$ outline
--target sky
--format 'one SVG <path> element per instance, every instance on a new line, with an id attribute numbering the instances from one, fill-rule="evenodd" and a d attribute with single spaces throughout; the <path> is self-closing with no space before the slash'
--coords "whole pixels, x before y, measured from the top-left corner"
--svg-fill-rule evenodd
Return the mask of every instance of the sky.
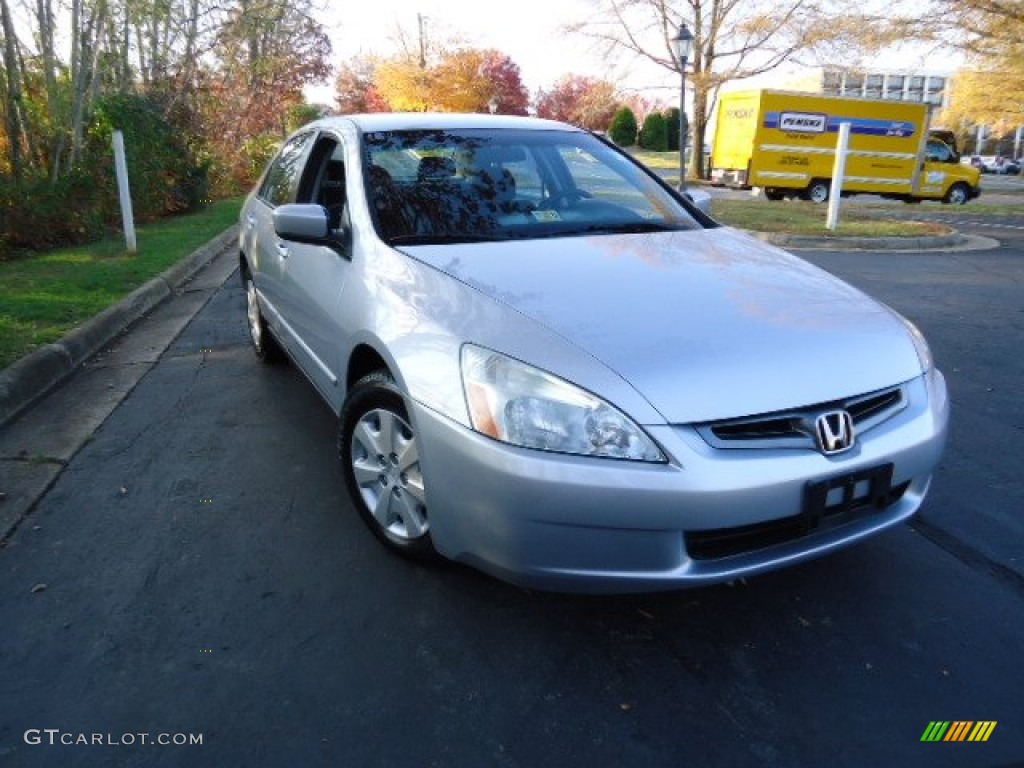
<path id="1" fill-rule="evenodd" d="M 397 52 L 400 28 L 411 42 L 417 39 L 417 14 L 423 14 L 426 39 L 442 40 L 459 39 L 466 45 L 481 48 L 494 48 L 507 54 L 520 68 L 523 81 L 532 98 L 539 88 L 550 88 L 562 75 L 577 74 L 610 80 L 626 92 L 639 92 L 650 101 L 670 105 L 677 103 L 679 79 L 677 74 L 644 61 L 622 55 L 611 61 L 597 45 L 580 34 L 566 33 L 565 26 L 593 14 L 594 0 L 405 0 L 365 0 L 361 3 L 344 3 L 344 12 L 326 16 L 324 22 L 332 40 L 335 65 L 355 56 L 373 54 L 388 56 Z M 950 69 L 949 59 L 926 57 L 909 45 L 892 52 L 874 63 L 881 69 L 920 67 L 941 71 Z M 308 100 L 329 104 L 334 101 L 332 83 L 307 89 Z M 771 87 L 772 81 L 788 75 L 785 69 L 774 73 L 768 82 L 751 83 L 746 87 Z"/>
<path id="2" fill-rule="evenodd" d="M 387 56 L 397 51 L 397 31 L 400 26 L 413 41 L 417 37 L 417 13 L 425 17 L 426 37 L 436 39 L 462 38 L 467 45 L 480 48 L 494 48 L 507 54 L 519 65 L 524 83 L 532 97 L 539 88 L 549 88 L 563 75 L 572 73 L 608 79 L 630 88 L 651 88 L 651 97 L 664 91 L 666 102 L 671 101 L 679 78 L 670 72 L 633 63 L 610 62 L 601 55 L 594 44 L 577 34 L 568 34 L 562 29 L 566 24 L 583 19 L 593 12 L 590 0 L 507 0 L 503 2 L 479 0 L 475 2 L 446 0 L 371 0 L 363 3 L 346 3 L 336 19 L 324 21 L 332 40 L 335 64 L 357 55 L 376 54 Z M 316 91 L 317 100 L 331 102 L 332 88 L 327 86 Z"/>

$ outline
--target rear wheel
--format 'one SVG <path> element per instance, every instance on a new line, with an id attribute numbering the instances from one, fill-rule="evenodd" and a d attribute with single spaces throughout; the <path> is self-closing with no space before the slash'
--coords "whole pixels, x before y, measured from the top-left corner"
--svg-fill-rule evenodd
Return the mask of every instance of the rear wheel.
<path id="1" fill-rule="evenodd" d="M 963 205 L 970 199 L 970 188 L 965 184 L 961 182 L 953 185 L 947 192 L 943 200 L 944 204 Z"/>
<path id="2" fill-rule="evenodd" d="M 830 181 L 821 179 L 815 179 L 810 183 L 805 192 L 805 198 L 810 201 L 817 204 L 824 203 L 829 199 L 830 193 Z"/>
<path id="3" fill-rule="evenodd" d="M 361 379 L 352 389 L 343 407 L 339 428 L 339 451 L 344 476 L 351 498 L 364 522 L 378 539 L 391 549 L 405 556 L 417 559 L 433 559 L 436 555 L 431 538 L 425 498 L 424 480 L 420 464 L 419 443 L 411 424 L 402 394 L 392 378 L 386 372 L 375 372 Z"/>

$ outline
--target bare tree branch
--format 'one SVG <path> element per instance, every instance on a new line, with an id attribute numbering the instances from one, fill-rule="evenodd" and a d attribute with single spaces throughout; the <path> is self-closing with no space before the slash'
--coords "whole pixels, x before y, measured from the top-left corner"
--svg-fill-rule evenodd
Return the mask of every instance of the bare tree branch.
<path id="1" fill-rule="evenodd" d="M 724 83 L 771 71 L 812 44 L 813 21 L 825 0 L 687 0 L 682 12 L 676 10 L 677 5 L 666 0 L 594 0 L 594 13 L 591 17 L 572 26 L 571 30 L 600 43 L 610 53 L 621 53 L 650 62 L 664 69 L 680 73 L 680 64 L 675 58 L 672 42 L 680 23 L 686 22 L 694 37 L 694 53 L 688 62 L 689 79 L 694 89 L 694 147 L 691 174 L 703 175 L 703 137 L 718 88 Z"/>

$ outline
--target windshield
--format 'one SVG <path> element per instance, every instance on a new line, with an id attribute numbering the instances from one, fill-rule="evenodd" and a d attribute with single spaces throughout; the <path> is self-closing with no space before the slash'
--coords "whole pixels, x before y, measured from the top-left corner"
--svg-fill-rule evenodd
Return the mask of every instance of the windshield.
<path id="1" fill-rule="evenodd" d="M 590 134 L 576 131 L 491 129 L 483 130 L 394 131 L 367 133 L 364 138 L 367 191 L 379 236 L 391 244 L 489 241 L 632 232 L 648 232 L 700 228 L 699 224 L 671 194 L 629 160 Z"/>

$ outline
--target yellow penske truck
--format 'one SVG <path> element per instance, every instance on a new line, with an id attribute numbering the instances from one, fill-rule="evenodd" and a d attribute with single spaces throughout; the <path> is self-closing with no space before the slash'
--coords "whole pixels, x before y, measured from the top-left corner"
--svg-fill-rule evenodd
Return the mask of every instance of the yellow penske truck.
<path id="1" fill-rule="evenodd" d="M 815 94 L 769 90 L 721 93 L 713 145 L 711 179 L 714 184 L 744 188 L 761 187 L 769 200 L 798 197 L 824 203 L 833 192 L 832 178 L 839 127 L 844 121 L 851 124 L 842 195 L 874 194 L 910 202 L 933 200 L 962 205 L 980 194 L 980 174 L 977 169 L 960 163 L 957 152 L 929 134 L 929 107 L 926 103 L 824 96 Z"/>

